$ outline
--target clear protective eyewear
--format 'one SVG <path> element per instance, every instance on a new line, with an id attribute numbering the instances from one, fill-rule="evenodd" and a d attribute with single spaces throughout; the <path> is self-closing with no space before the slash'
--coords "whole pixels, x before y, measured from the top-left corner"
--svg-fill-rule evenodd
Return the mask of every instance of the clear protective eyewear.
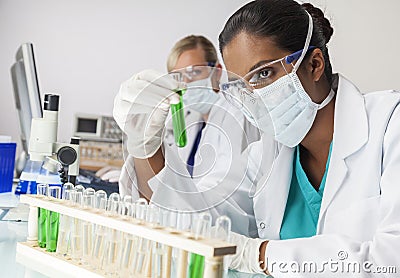
<path id="1" fill-rule="evenodd" d="M 283 76 L 282 71 L 286 74 L 288 74 L 285 65 L 290 65 L 294 68 L 293 62 L 299 59 L 303 50 L 299 50 L 291 54 L 264 64 L 252 70 L 242 77 L 232 74 L 229 77 L 230 81 L 220 84 L 220 90 L 229 103 L 239 108 L 243 106 L 243 101 L 248 101 L 253 102 L 257 97 L 253 92 L 254 89 L 260 89 L 271 84 L 280 77 Z M 310 46 L 308 50 L 316 48 L 314 46 Z"/>
<path id="2" fill-rule="evenodd" d="M 211 62 L 206 62 L 208 63 L 193 65 L 180 69 L 172 71 L 173 73 L 177 72 L 181 73 L 184 78 L 186 83 L 189 83 L 194 81 L 201 80 L 207 78 L 211 75 L 213 68 L 215 67 L 215 63 Z"/>

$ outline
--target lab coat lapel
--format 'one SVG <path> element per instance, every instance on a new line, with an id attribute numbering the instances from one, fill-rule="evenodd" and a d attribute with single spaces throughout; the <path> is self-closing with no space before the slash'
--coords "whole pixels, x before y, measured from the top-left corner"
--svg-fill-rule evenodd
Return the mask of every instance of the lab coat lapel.
<path id="1" fill-rule="evenodd" d="M 260 180 L 257 186 L 257 189 L 254 201 L 256 217 L 258 221 L 259 235 L 261 238 L 276 239 L 280 239 L 280 229 L 286 205 L 292 175 L 294 148 L 291 148 L 281 145 L 279 153 L 277 157 L 273 162 L 271 166 L 271 171 L 268 171 Z"/>
<path id="2" fill-rule="evenodd" d="M 322 228 L 321 222 L 323 221 L 326 211 L 338 191 L 343 184 L 344 179 L 348 172 L 348 168 L 346 164 L 346 158 L 359 150 L 368 140 L 368 126 L 366 110 L 363 96 L 355 86 L 341 75 L 339 75 L 337 95 L 336 96 L 335 111 L 334 126 L 333 143 L 329 168 L 321 206 L 318 226 L 317 230 L 318 234 Z"/>

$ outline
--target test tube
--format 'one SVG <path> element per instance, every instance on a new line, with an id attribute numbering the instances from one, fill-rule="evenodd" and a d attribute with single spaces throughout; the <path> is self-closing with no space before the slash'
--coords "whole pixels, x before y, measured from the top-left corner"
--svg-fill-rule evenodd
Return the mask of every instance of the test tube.
<path id="1" fill-rule="evenodd" d="M 78 192 L 82 192 L 82 195 L 85 190 L 85 187 L 79 184 L 78 183 L 75 187 L 75 190 Z"/>
<path id="2" fill-rule="evenodd" d="M 152 269 L 152 278 L 170 278 L 172 274 L 171 272 L 172 270 L 172 247 L 167 245 L 159 244 L 161 243 L 154 242 L 153 250 Z M 176 215 L 175 211 L 165 210 L 167 209 L 160 209 L 160 224 L 167 229 L 172 227 L 175 228 L 176 226 Z"/>
<path id="3" fill-rule="evenodd" d="M 65 195 L 70 193 L 65 191 L 70 191 L 74 189 L 74 185 L 72 183 L 68 182 L 66 183 L 64 183 L 61 190 L 61 199 L 65 200 L 69 200 L 70 199 L 65 196 Z"/>
<path id="4" fill-rule="evenodd" d="M 195 223 L 193 231 L 195 235 L 195 239 L 210 237 L 211 223 L 212 219 L 210 213 L 204 212 L 206 213 L 201 213 Z M 194 278 L 202 278 L 204 271 L 204 260 L 205 260 L 204 256 L 199 255 L 192 252 L 190 259 L 189 268 L 189 277 Z"/>
<path id="5" fill-rule="evenodd" d="M 149 241 L 143 238 L 138 238 L 137 241 L 136 251 L 133 271 L 133 275 L 141 276 L 142 277 L 145 272 L 147 261 L 149 261 L 148 257 L 151 256 L 149 252 L 150 250 Z M 136 206 L 136 218 L 142 223 L 146 222 L 147 215 L 147 211 L 148 205 L 146 199 L 140 198 L 135 202 Z"/>
<path id="6" fill-rule="evenodd" d="M 230 218 L 224 215 L 223 216 L 219 216 L 216 220 L 214 233 L 213 233 L 212 237 L 215 238 L 220 239 L 225 241 L 229 241 L 230 240 L 231 226 L 231 222 Z"/>
<path id="7" fill-rule="evenodd" d="M 224 215 L 217 218 L 214 232 L 212 236 L 214 238 L 222 240 L 229 242 L 230 240 L 231 225 L 231 221 L 229 217 L 228 217 Z M 227 260 L 230 258 L 226 255 L 223 260 L 223 277 L 228 277 L 228 265 L 229 267 Z"/>
<path id="8" fill-rule="evenodd" d="M 90 222 L 86 221 L 82 221 L 82 244 L 83 242 L 82 251 L 82 260 L 84 264 L 89 264 L 90 260 L 91 260 L 91 256 L 93 241 L 93 235 L 92 237 L 93 229 L 93 224 Z M 95 192 L 96 191 L 92 188 L 88 188 L 84 190 L 83 195 L 83 208 L 87 209 L 91 209 L 94 208 Z"/>
<path id="9" fill-rule="evenodd" d="M 102 190 L 99 190 L 95 192 L 95 196 L 94 197 L 95 201 L 94 206 L 95 208 L 101 211 L 104 211 L 106 208 L 107 197 L 107 193 L 106 192 Z"/>
<path id="10" fill-rule="evenodd" d="M 47 228 L 46 226 L 47 210 L 39 207 L 38 212 L 38 244 L 41 248 L 45 248 L 46 246 L 46 232 Z M 38 184 L 37 187 L 37 195 L 46 196 L 47 196 L 48 188 L 48 184 Z"/>
<path id="11" fill-rule="evenodd" d="M 52 211 L 47 210 L 46 226 L 47 228 L 46 233 L 46 250 L 50 252 L 54 252 L 56 251 L 58 235 L 59 221 L 59 213 Z M 49 186 L 48 189 L 48 196 L 51 198 L 60 199 L 61 195 L 61 187 L 57 186 Z"/>
<path id="12" fill-rule="evenodd" d="M 134 205 L 133 207 L 132 197 L 127 195 L 125 196 L 124 196 L 122 201 L 120 203 L 119 209 L 119 213 L 123 219 L 128 219 L 132 217 L 133 215 Z"/>
<path id="13" fill-rule="evenodd" d="M 80 219 L 74 218 L 73 217 L 72 221 L 70 237 L 71 253 L 71 255 L 72 259 L 79 260 L 82 258 L 82 224 Z M 83 193 L 80 189 L 80 188 L 77 189 L 78 186 L 75 186 L 75 190 L 71 192 L 72 201 L 74 206 L 76 206 L 80 208 L 82 207 L 82 201 Z"/>
<path id="14" fill-rule="evenodd" d="M 95 228 L 95 237 L 92 249 L 92 263 L 93 269 L 102 269 L 102 261 L 104 256 L 105 250 L 105 243 L 106 245 L 105 237 L 107 232 L 106 227 L 99 225 L 95 225 L 94 230 Z M 95 194 L 95 207 L 99 212 L 103 213 L 106 211 L 107 203 L 107 196 L 106 192 L 102 190 L 98 190 Z"/>
<path id="15" fill-rule="evenodd" d="M 186 250 L 180 249 L 179 252 L 176 262 L 175 266 L 177 275 L 176 277 L 181 278 L 187 278 L 188 253 Z M 180 229 L 183 233 L 191 231 L 190 230 L 192 225 L 192 214 L 190 213 L 179 211 L 177 215 L 177 227 L 179 231 Z"/>
<path id="16" fill-rule="evenodd" d="M 133 263 L 134 256 L 135 238 L 132 234 L 124 234 L 123 242 L 121 252 L 121 263 L 120 265 L 122 273 L 121 277 L 128 277 L 130 273 L 130 268 Z M 133 218 L 135 210 L 132 201 L 132 197 L 125 195 L 123 203 L 123 210 L 120 210 L 120 214 L 127 220 Z"/>
<path id="17" fill-rule="evenodd" d="M 179 96 L 180 101 L 176 104 L 170 104 L 171 109 L 173 130 L 175 142 L 178 147 L 185 147 L 187 143 L 186 128 L 184 111 L 183 102 L 183 96 L 186 91 L 186 86 L 183 80 L 183 75 L 178 72 L 173 72 L 168 74 L 178 82 L 178 87 L 175 91 Z"/>
<path id="18" fill-rule="evenodd" d="M 59 227 L 59 231 L 57 243 L 56 254 L 61 256 L 65 256 L 69 253 L 70 243 L 71 221 L 71 217 L 70 217 L 66 215 L 60 215 Z M 74 185 L 71 183 L 67 183 L 63 185 L 62 190 L 62 199 L 66 202 L 70 202 L 71 200 L 71 193 L 74 189 Z"/>
<path id="19" fill-rule="evenodd" d="M 120 260 L 120 253 L 121 237 L 122 235 L 120 231 L 112 229 L 108 229 L 107 238 L 106 236 L 105 268 L 107 275 L 113 275 L 117 272 Z M 118 214 L 120 202 L 121 201 L 119 193 L 112 193 L 109 197 L 107 211 L 108 215 L 113 216 L 117 216 Z"/>

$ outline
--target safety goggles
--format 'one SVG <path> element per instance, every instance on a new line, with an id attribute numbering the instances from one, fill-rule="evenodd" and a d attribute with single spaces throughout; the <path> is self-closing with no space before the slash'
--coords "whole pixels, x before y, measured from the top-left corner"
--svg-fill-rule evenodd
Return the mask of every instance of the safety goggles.
<path id="1" fill-rule="evenodd" d="M 288 74 L 287 65 L 291 65 L 294 68 L 293 62 L 299 59 L 303 50 L 299 50 L 289 55 L 283 57 L 264 64 L 252 70 L 242 77 L 240 77 L 232 73 L 228 74 L 228 79 L 232 81 L 220 84 L 220 88 L 222 93 L 227 100 L 227 101 L 236 106 L 242 106 L 241 102 L 253 99 L 257 97 L 253 93 L 253 89 L 260 89 L 271 84 L 285 74 Z M 309 46 L 308 50 L 316 48 L 313 46 Z"/>
<path id="2" fill-rule="evenodd" d="M 181 73 L 184 78 L 186 83 L 188 83 L 199 80 L 207 78 L 210 76 L 215 66 L 215 63 L 211 62 L 206 62 L 208 63 L 193 65 L 180 69 L 172 71 Z"/>

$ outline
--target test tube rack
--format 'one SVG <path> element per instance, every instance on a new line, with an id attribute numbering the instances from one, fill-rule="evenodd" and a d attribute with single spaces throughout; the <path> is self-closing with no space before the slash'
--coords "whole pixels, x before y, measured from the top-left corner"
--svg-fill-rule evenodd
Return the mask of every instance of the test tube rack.
<path id="1" fill-rule="evenodd" d="M 36 216 L 36 218 L 30 216 L 29 221 L 37 221 L 37 208 L 42 208 L 75 218 L 114 229 L 129 234 L 166 245 L 186 252 L 198 254 L 205 257 L 204 277 L 211 278 L 223 278 L 223 258 L 227 255 L 235 254 L 236 250 L 236 245 L 221 240 L 205 238 L 196 239 L 192 233 L 180 231 L 172 228 L 168 228 L 158 225 L 137 220 L 133 218 L 125 218 L 107 215 L 98 210 L 94 209 L 75 207 L 71 206 L 67 201 L 60 199 L 49 198 L 39 195 L 20 195 L 20 202 L 28 204 L 31 211 L 30 215 Z M 54 270 L 63 273 L 61 276 L 87 277 L 103 277 L 100 272 L 95 272 L 87 266 L 62 257 L 38 247 L 37 241 L 29 241 L 29 233 L 33 232 L 28 230 L 28 242 L 17 243 L 17 261 L 22 261 L 25 265 L 28 258 L 30 262 L 29 267 L 46 275 L 54 276 Z M 49 274 L 44 272 L 49 270 Z"/>

